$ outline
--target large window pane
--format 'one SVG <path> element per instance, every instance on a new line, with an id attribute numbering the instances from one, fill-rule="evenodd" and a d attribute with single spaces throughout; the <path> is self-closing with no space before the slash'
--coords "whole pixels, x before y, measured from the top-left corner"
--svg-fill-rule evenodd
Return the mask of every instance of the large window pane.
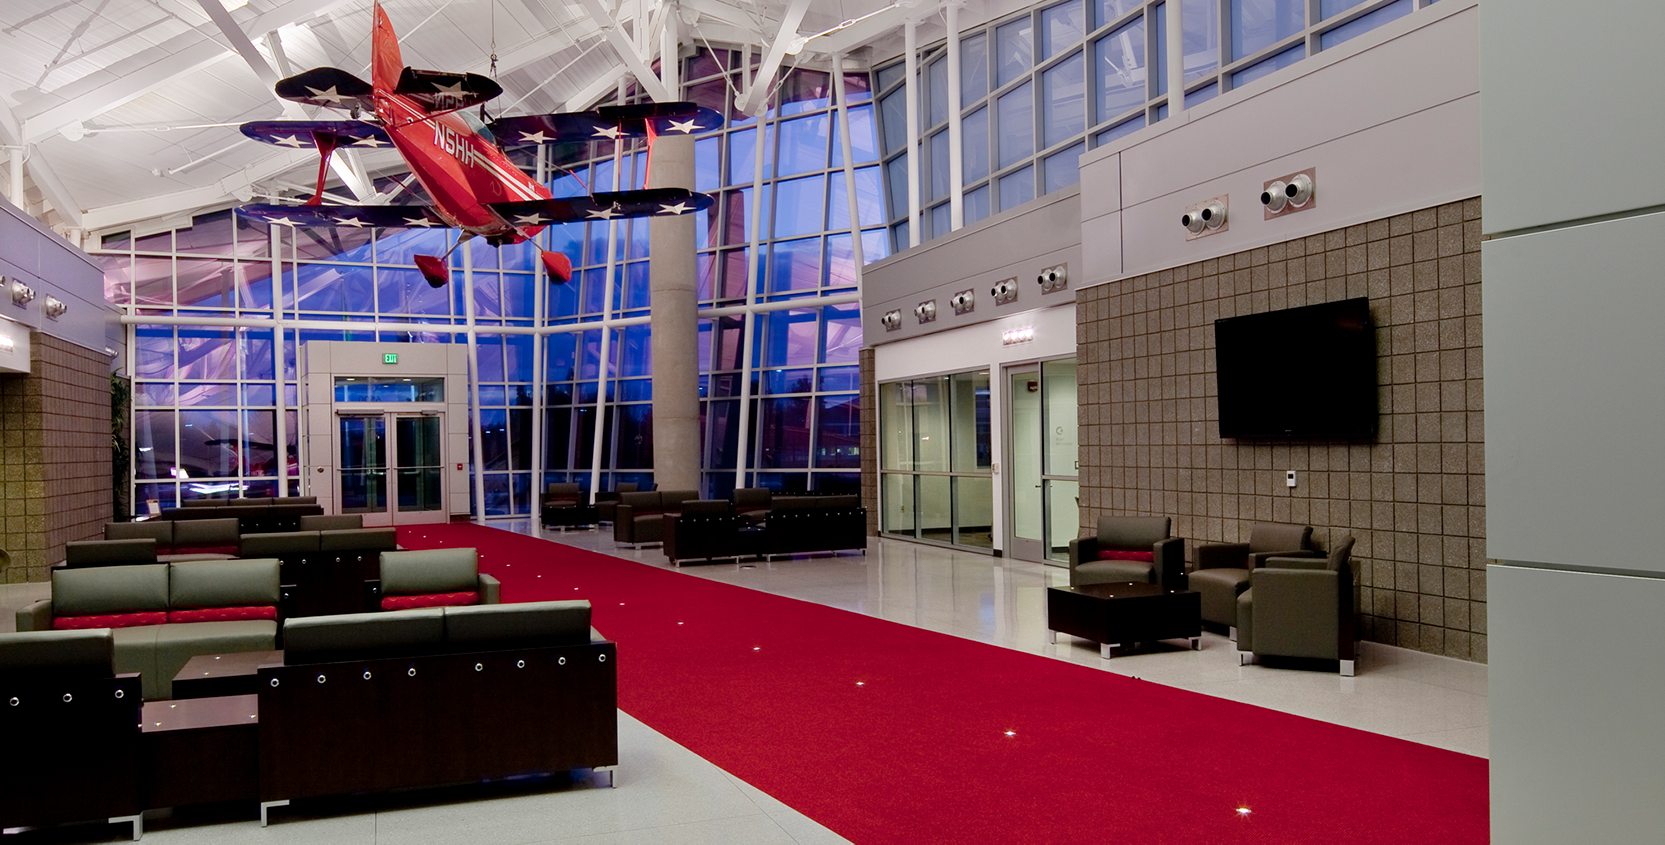
<path id="1" fill-rule="evenodd" d="M 1030 18 L 1026 16 L 1018 20 L 1004 25 L 996 29 L 997 78 L 996 87 L 1001 87 L 1027 74 L 1033 64 L 1033 48 L 1032 25 Z"/>
<path id="2" fill-rule="evenodd" d="M 1293 64 L 1305 56 L 1305 45 L 1298 44 L 1289 49 L 1256 63 L 1248 68 L 1232 74 L 1232 87 L 1240 87 L 1280 69 Z"/>
<path id="3" fill-rule="evenodd" d="M 774 293 L 802 290 L 814 290 L 819 286 L 821 279 L 820 263 L 822 246 L 820 237 L 813 237 L 792 241 L 778 241 L 771 248 L 771 258 L 769 276 L 769 292 Z"/>
<path id="4" fill-rule="evenodd" d="M 950 191 L 950 166 L 949 133 L 945 129 L 930 137 L 927 141 L 929 169 L 925 179 L 926 190 L 923 197 L 924 201 L 928 202 L 947 197 Z"/>
<path id="5" fill-rule="evenodd" d="M 1300 32 L 1305 26 L 1304 0 L 1230 0 L 1232 60 L 1246 57 Z"/>
<path id="6" fill-rule="evenodd" d="M 1080 181 L 1078 160 L 1085 147 L 1083 143 L 1077 143 L 1061 152 L 1048 157 L 1044 160 L 1044 193 L 1050 193 L 1078 183 Z"/>
<path id="7" fill-rule="evenodd" d="M 779 177 L 826 169 L 828 160 L 829 116 L 826 112 L 780 122 L 779 127 L 779 145 L 776 162 L 776 172 Z"/>
<path id="8" fill-rule="evenodd" d="M 886 154 L 894 153 L 905 148 L 907 135 L 906 122 L 907 118 L 905 90 L 899 89 L 880 99 L 884 146 Z"/>
<path id="9" fill-rule="evenodd" d="M 1005 211 L 1035 198 L 1034 167 L 1027 167 L 999 179 L 999 190 L 1000 210 Z"/>
<path id="10" fill-rule="evenodd" d="M 916 493 L 918 538 L 951 544 L 953 538 L 951 480 L 948 476 L 915 476 Z"/>
<path id="11" fill-rule="evenodd" d="M 984 178 L 989 174 L 990 162 L 989 129 L 989 109 L 983 106 L 962 119 L 962 156 L 963 184 L 971 184 Z"/>
<path id="12" fill-rule="evenodd" d="M 1043 147 L 1050 147 L 1081 134 L 1085 128 L 1084 80 L 1083 54 L 1078 52 L 1043 72 L 1042 105 Z"/>
<path id="13" fill-rule="evenodd" d="M 949 432 L 950 428 L 949 377 L 943 376 L 912 381 L 911 401 L 914 418 L 914 470 L 928 472 L 941 472 L 949 470 Z"/>
<path id="14" fill-rule="evenodd" d="M 952 408 L 952 456 L 950 470 L 957 472 L 974 472 L 991 468 L 992 452 L 990 436 L 990 373 L 985 370 L 954 374 L 951 378 Z"/>
<path id="15" fill-rule="evenodd" d="M 913 501 L 914 476 L 903 474 L 887 474 L 882 475 L 882 490 L 883 512 L 881 529 L 886 532 L 913 535 L 915 528 L 915 509 Z"/>
<path id="16" fill-rule="evenodd" d="M 928 112 L 923 125 L 928 128 L 947 122 L 950 106 L 948 101 L 947 62 L 944 56 L 931 62 L 926 67 L 926 99 Z"/>
<path id="17" fill-rule="evenodd" d="M 963 38 L 960 43 L 961 57 L 961 108 L 971 105 L 986 96 L 989 90 L 989 78 L 987 36 L 981 33 Z"/>
<path id="18" fill-rule="evenodd" d="M 1030 157 L 1034 152 L 1034 107 L 1031 83 L 1026 83 L 999 97 L 997 104 L 998 167 L 1005 168 Z"/>
<path id="19" fill-rule="evenodd" d="M 763 399 L 759 403 L 761 413 L 758 425 L 758 468 L 763 469 L 787 469 L 808 467 L 810 462 L 811 402 L 808 398 Z"/>
<path id="20" fill-rule="evenodd" d="M 860 468 L 859 431 L 859 396 L 850 394 L 819 397 L 820 407 L 817 422 L 815 460 L 814 466 L 818 468 Z"/>
<path id="21" fill-rule="evenodd" d="M 979 548 L 992 548 L 993 480 L 989 477 L 955 477 L 953 481 L 956 536 L 955 544 Z"/>
<path id="22" fill-rule="evenodd" d="M 879 167 L 865 167 L 854 171 L 858 212 L 862 226 L 876 226 L 884 223 L 883 198 Z M 843 172 L 835 172 L 830 175 L 828 205 L 829 221 L 828 228 L 833 231 L 848 230 L 850 226 L 848 196 Z"/>
<path id="23" fill-rule="evenodd" d="M 881 385 L 878 391 L 880 416 L 879 425 L 880 457 L 881 468 L 888 470 L 913 470 L 913 420 L 911 407 L 910 382 L 895 382 Z"/>
<path id="24" fill-rule="evenodd" d="M 1140 17 L 1094 43 L 1094 67 L 1097 86 L 1094 119 L 1095 123 L 1107 121 L 1132 109 L 1143 106 L 1147 99 L 1147 71 L 1144 20 Z"/>
<path id="25" fill-rule="evenodd" d="M 1320 37 L 1320 49 L 1328 49 L 1386 23 L 1407 15 L 1414 10 L 1411 0 L 1398 0 L 1396 2 L 1362 15 L 1338 27 L 1323 33 Z"/>
<path id="26" fill-rule="evenodd" d="M 774 237 L 790 237 L 822 231 L 826 207 L 825 190 L 825 176 L 818 175 L 810 177 L 779 182 L 776 186 L 775 212 L 772 233 Z"/>
<path id="27" fill-rule="evenodd" d="M 879 157 L 876 142 L 873 108 L 871 104 L 847 109 L 850 121 L 850 139 L 853 159 L 856 164 L 875 162 Z M 843 165 L 842 143 L 838 131 L 839 125 L 836 112 L 832 116 L 831 149 L 831 166 L 837 168 Z"/>
<path id="28" fill-rule="evenodd" d="M 1044 61 L 1079 43 L 1084 38 L 1084 9 L 1082 0 L 1069 1 L 1041 10 L 1041 53 L 1039 60 Z"/>
<path id="29" fill-rule="evenodd" d="M 1184 79 L 1188 83 L 1212 74 L 1219 68 L 1219 6 L 1217 2 L 1185 2 L 1181 6 L 1184 61 Z"/>

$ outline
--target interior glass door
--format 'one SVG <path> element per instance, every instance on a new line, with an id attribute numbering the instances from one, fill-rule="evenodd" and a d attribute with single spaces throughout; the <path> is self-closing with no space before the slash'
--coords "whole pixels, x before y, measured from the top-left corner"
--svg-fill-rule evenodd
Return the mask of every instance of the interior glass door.
<path id="1" fill-rule="evenodd" d="M 396 508 L 399 514 L 410 515 L 441 512 L 443 499 L 441 487 L 443 463 L 441 451 L 442 415 L 395 414 L 393 418 L 395 464 L 393 468 Z M 396 518 L 394 522 L 408 522 L 413 520 Z"/>
<path id="2" fill-rule="evenodd" d="M 339 420 L 339 439 L 340 453 L 338 466 L 339 494 L 337 499 L 341 504 L 341 513 L 377 514 L 386 512 L 388 507 L 387 444 L 386 420 L 383 414 L 342 416 Z"/>
<path id="3" fill-rule="evenodd" d="M 1006 491 L 1010 516 L 1006 538 L 1008 555 L 1022 560 L 1067 563 L 1069 541 L 1077 536 L 1079 523 L 1079 463 L 1077 433 L 1076 363 L 1073 358 L 1010 366 L 1006 371 L 1007 449 Z"/>
<path id="4" fill-rule="evenodd" d="M 1030 365 L 1024 368 L 1008 370 L 1006 387 L 1010 457 L 1008 461 L 1007 483 L 1011 517 L 1008 532 L 1007 551 L 1010 556 L 1023 560 L 1037 561 L 1045 559 L 1045 510 L 1042 483 L 1042 437 L 1043 425 L 1039 367 Z"/>

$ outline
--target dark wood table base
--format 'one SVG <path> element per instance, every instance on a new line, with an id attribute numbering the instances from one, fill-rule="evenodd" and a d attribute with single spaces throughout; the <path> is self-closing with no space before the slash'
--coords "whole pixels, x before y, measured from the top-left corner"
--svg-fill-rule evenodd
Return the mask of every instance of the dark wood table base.
<path id="1" fill-rule="evenodd" d="M 1188 639 L 1193 650 L 1200 649 L 1200 593 L 1187 590 L 1170 590 L 1158 585 L 1134 582 L 1047 588 L 1049 642 L 1056 643 L 1059 632 L 1099 643 L 1101 658 L 1110 659 L 1112 647 L 1169 639 Z"/>

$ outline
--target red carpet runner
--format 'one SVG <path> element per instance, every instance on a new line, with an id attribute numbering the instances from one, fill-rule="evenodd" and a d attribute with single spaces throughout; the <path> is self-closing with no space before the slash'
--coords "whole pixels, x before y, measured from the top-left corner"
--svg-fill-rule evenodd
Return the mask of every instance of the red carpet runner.
<path id="1" fill-rule="evenodd" d="M 461 524 L 400 529 L 400 542 L 408 548 L 474 546 L 481 552 L 481 569 L 502 580 L 504 602 L 582 597 L 593 602 L 595 626 L 619 645 L 620 708 L 703 757 L 855 842 L 1333 843 L 1485 843 L 1488 839 L 1487 760 L 1127 678 L 1122 676 L 656 568 L 493 529 Z"/>

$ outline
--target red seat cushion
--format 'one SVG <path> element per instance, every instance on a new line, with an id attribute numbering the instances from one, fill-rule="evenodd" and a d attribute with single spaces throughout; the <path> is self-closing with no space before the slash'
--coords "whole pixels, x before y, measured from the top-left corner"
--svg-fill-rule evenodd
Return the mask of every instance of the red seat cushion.
<path id="1" fill-rule="evenodd" d="M 233 607 L 170 610 L 167 614 L 167 621 L 172 622 L 194 622 L 260 620 L 277 620 L 277 608 L 273 606 L 244 606 Z"/>
<path id="2" fill-rule="evenodd" d="M 75 616 L 61 616 L 53 619 L 53 628 L 59 630 L 93 629 L 100 628 L 118 628 L 153 625 L 161 625 L 168 621 L 166 612 L 161 611 Z"/>
<path id="3" fill-rule="evenodd" d="M 1097 560 L 1119 560 L 1143 562 L 1149 563 L 1154 561 L 1154 551 L 1136 551 L 1112 549 L 1100 549 L 1097 555 Z"/>
<path id="4" fill-rule="evenodd" d="M 238 545 L 186 544 L 172 546 L 169 551 L 165 552 L 158 550 L 158 554 L 222 554 L 235 556 L 240 554 L 240 549 Z"/>
<path id="5" fill-rule="evenodd" d="M 432 607 L 475 605 L 479 603 L 479 596 L 476 590 L 450 593 L 413 595 L 383 596 L 380 607 L 384 610 L 393 610 Z"/>

